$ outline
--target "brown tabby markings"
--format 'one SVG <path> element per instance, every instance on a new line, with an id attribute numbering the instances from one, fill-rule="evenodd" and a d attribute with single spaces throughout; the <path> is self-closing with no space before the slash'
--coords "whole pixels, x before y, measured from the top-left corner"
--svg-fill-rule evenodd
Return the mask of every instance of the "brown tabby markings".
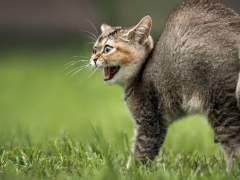
<path id="1" fill-rule="evenodd" d="M 170 17 L 160 38 L 154 47 L 150 34 L 152 20 L 149 16 L 144 17 L 136 26 L 130 28 L 112 27 L 104 24 L 101 28 L 102 32 L 95 45 L 99 51 L 91 56 L 91 64 L 96 67 L 101 67 L 109 69 L 112 76 L 106 83 L 113 84 L 118 84 L 124 88 L 124 99 L 133 117 L 136 124 L 136 129 L 135 142 L 133 150 L 134 157 L 144 163 L 148 162 L 148 159 L 152 160 L 157 156 L 166 136 L 168 125 L 178 119 L 191 113 L 201 113 L 206 116 L 215 133 L 215 140 L 221 143 L 222 147 L 225 151 L 228 163 L 228 169 L 232 166 L 235 155 L 240 163 L 240 111 L 238 107 L 240 107 L 240 60 L 239 56 L 240 48 L 240 16 L 232 10 L 213 0 L 192 0 L 179 6 Z M 113 47 L 108 52 L 104 52 L 103 48 L 109 46 Z M 92 63 L 94 58 L 98 59 L 96 64 Z M 116 73 L 115 66 L 120 67 Z"/>

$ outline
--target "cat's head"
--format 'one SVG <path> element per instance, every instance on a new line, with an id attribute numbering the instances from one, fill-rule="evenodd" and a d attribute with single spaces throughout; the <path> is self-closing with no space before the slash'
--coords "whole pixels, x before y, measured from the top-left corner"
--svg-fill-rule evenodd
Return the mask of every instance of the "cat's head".
<path id="1" fill-rule="evenodd" d="M 102 67 L 104 70 L 104 81 L 109 84 L 118 84 L 124 87 L 128 85 L 131 81 L 138 73 L 141 67 L 147 58 L 149 54 L 153 48 L 153 41 L 150 35 L 152 21 L 150 16 L 145 16 L 138 24 L 130 28 L 114 27 L 104 24 L 101 27 L 102 34 L 98 38 L 94 45 L 93 52 L 90 62 L 93 67 Z"/>

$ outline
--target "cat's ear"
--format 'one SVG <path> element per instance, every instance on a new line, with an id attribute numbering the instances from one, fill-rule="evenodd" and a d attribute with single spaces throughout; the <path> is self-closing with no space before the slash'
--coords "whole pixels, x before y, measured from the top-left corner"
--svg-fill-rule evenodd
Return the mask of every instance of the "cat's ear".
<path id="1" fill-rule="evenodd" d="M 152 20 L 150 16 L 145 16 L 138 24 L 131 29 L 130 30 L 128 33 L 128 39 L 132 39 L 136 41 L 141 44 L 142 44 L 146 43 L 149 37 L 151 29 L 152 24 Z"/>
<path id="2" fill-rule="evenodd" d="M 113 29 L 112 28 L 112 27 L 106 24 L 102 24 L 101 27 L 101 31 L 104 32 L 107 30 Z"/>

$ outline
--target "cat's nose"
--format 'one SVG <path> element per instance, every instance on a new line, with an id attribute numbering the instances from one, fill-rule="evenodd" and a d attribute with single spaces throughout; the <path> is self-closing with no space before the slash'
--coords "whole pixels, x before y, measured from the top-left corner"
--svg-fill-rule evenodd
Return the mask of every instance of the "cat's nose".
<path id="1" fill-rule="evenodd" d="M 97 67 L 97 60 L 99 59 L 95 58 L 94 57 L 93 61 Z"/>

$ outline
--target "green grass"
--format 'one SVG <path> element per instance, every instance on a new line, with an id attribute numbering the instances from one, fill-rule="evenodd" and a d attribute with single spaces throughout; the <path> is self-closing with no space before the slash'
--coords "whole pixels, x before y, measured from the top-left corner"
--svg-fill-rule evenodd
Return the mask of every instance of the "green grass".
<path id="1" fill-rule="evenodd" d="M 69 79 L 65 75 L 69 70 L 61 72 L 62 65 L 74 59 L 70 58 L 79 54 L 79 52 L 85 53 L 92 50 L 67 47 L 37 51 L 17 48 L 7 50 L 2 55 L 0 63 L 0 123 L 0 178 L 5 179 L 91 179 L 130 179 L 147 179 L 240 179 L 240 173 L 236 164 L 230 173 L 226 173 L 226 164 L 224 155 L 218 144 L 214 144 L 213 132 L 204 117 L 197 115 L 186 118 L 177 122 L 170 126 L 165 143 L 157 159 L 149 166 L 137 166 L 133 163 L 130 169 L 125 168 L 131 150 L 134 125 L 130 113 L 124 105 L 122 97 L 122 88 L 115 86 L 109 86 L 104 84 L 101 70 L 97 72 L 92 76 L 85 79 L 83 83 L 79 82 L 83 74 L 79 73 Z"/>

